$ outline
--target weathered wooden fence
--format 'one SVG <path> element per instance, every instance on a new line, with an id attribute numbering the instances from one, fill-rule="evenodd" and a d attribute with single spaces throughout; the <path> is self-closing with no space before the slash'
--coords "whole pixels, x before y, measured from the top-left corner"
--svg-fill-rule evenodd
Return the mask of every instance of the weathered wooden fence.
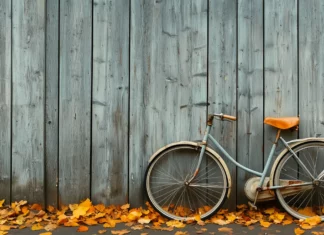
<path id="1" fill-rule="evenodd" d="M 313 136 L 324 133 L 324 1 L 318 0 L 125 0 L 1 0 L 0 5 L 0 197 L 10 201 L 25 199 L 31 202 L 55 205 L 71 203 L 89 197 L 95 202 L 122 204 L 128 201 L 135 207 L 143 203 L 143 176 L 150 155 L 157 149 L 170 142 L 186 139 L 197 140 L 203 135 L 207 112 L 221 112 L 238 116 L 237 123 L 217 122 L 212 132 L 238 161 L 257 170 L 261 170 L 274 137 L 274 129 L 263 125 L 264 116 L 296 116 L 300 113 L 301 123 L 299 132 L 289 132 L 284 135 L 289 138 Z M 244 182 L 250 175 L 229 165 L 234 180 L 230 205 L 246 201 L 243 191 Z"/>

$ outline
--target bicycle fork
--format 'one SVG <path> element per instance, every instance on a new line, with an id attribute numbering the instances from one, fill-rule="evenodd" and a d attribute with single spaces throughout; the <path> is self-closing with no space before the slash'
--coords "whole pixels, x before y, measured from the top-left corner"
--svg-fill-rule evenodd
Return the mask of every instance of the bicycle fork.
<path id="1" fill-rule="evenodd" d="M 194 173 L 190 179 L 184 184 L 189 185 L 192 181 L 197 175 L 199 171 L 199 170 L 202 160 L 204 154 L 206 149 L 208 136 L 210 132 L 211 128 L 211 126 L 209 125 L 207 125 L 204 137 L 203 138 L 201 145 L 202 145 L 198 161 L 198 163 L 194 172 Z"/>

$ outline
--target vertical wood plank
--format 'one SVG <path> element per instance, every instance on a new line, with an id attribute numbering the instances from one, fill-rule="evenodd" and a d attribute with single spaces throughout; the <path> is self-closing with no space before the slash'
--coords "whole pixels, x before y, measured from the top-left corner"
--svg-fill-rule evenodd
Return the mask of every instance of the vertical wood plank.
<path id="1" fill-rule="evenodd" d="M 57 189 L 58 171 L 58 128 L 59 130 L 58 121 L 58 84 L 59 76 L 58 72 L 59 64 L 58 65 L 59 57 L 59 47 L 58 49 L 59 41 L 59 0 L 51 0 L 46 2 L 46 53 L 46 82 L 45 93 L 46 99 L 45 132 L 46 137 L 45 140 L 45 172 L 46 180 L 45 184 L 46 198 L 46 204 L 57 207 L 58 187 Z"/>
<path id="2" fill-rule="evenodd" d="M 261 172 L 263 168 L 263 2 L 258 0 L 239 0 L 238 5 L 238 98 L 238 110 L 237 149 L 237 161 L 250 168 Z M 237 204 L 247 203 L 247 199 L 244 192 L 244 184 L 237 184 Z M 237 175 L 237 180 L 240 182 L 248 180 L 253 175 L 245 171 L 239 169 Z"/>
<path id="3" fill-rule="evenodd" d="M 59 202 L 64 204 L 77 202 L 90 196 L 90 150 L 91 88 L 91 49 L 92 43 L 91 32 L 92 10 L 92 4 L 91 0 L 64 0 L 60 2 L 60 65 L 59 130 L 59 197 Z"/>
<path id="4" fill-rule="evenodd" d="M 299 79 L 299 97 L 300 120 L 301 120 L 300 127 L 300 138 L 320 136 L 324 138 L 324 109 L 323 105 L 324 101 L 324 68 L 323 64 L 324 58 L 324 50 L 323 52 L 324 44 L 323 26 L 324 20 L 324 2 L 319 0 L 313 0 L 309 1 L 301 0 L 299 4 L 299 70 L 300 74 Z"/>
<path id="5" fill-rule="evenodd" d="M 10 176 L 11 168 L 11 41 L 12 43 L 11 34 L 11 0 L 6 0 L 4 1 L 0 1 L 0 70 L 0 137 L 0 190 L 0 199 L 5 199 L 6 203 L 10 203 L 10 186 L 11 180 Z"/>
<path id="6" fill-rule="evenodd" d="M 215 1 L 209 0 L 209 63 L 208 100 L 211 105 L 209 109 L 208 109 L 210 113 L 223 113 L 236 116 L 236 65 L 237 53 L 236 40 L 237 36 L 236 31 L 236 11 L 237 7 L 236 0 L 223 0 Z M 228 152 L 236 160 L 236 122 L 222 122 L 216 120 L 211 133 Z M 236 201 L 236 168 L 233 164 L 229 163 L 228 166 L 231 173 L 232 181 L 231 197 L 230 197 L 225 206 L 231 209 L 235 209 Z"/>
<path id="7" fill-rule="evenodd" d="M 265 117 L 270 116 L 276 117 L 285 116 L 298 116 L 298 90 L 297 57 L 297 0 L 291 0 L 283 1 L 279 0 L 265 1 L 264 38 L 265 42 L 264 61 L 264 83 L 265 87 L 264 96 L 265 101 L 264 108 Z M 272 145 L 275 139 L 276 129 L 272 127 L 265 125 L 264 142 L 264 164 L 266 161 Z M 287 140 L 297 137 L 295 132 L 286 131 L 281 134 Z"/>
<path id="8" fill-rule="evenodd" d="M 170 142 L 187 139 L 192 140 L 201 139 L 204 131 L 206 118 L 207 88 L 207 0 L 200 0 L 180 1 L 176 0 L 162 1 L 141 0 L 131 5 L 131 54 L 130 79 L 131 83 L 130 92 L 130 135 L 129 174 L 129 198 L 132 206 L 138 206 L 143 204 L 144 174 L 149 158 L 157 149 Z"/>
<path id="9" fill-rule="evenodd" d="M 92 102 L 93 106 L 92 123 L 92 182 L 91 186 L 92 192 L 92 200 L 97 203 L 114 204 L 120 204 L 128 202 L 128 116 L 129 80 L 129 0 L 123 0 L 115 1 L 111 0 L 95 0 L 94 5 L 93 36 L 93 98 Z"/>
<path id="10" fill-rule="evenodd" d="M 44 115 L 45 59 L 45 1 L 41 0 L 36 1 L 34 0 L 12 0 L 13 16 L 12 17 L 13 27 L 12 32 L 13 36 L 12 47 L 13 65 L 12 72 L 13 80 L 12 121 L 12 200 L 27 200 L 30 202 L 44 203 Z"/>

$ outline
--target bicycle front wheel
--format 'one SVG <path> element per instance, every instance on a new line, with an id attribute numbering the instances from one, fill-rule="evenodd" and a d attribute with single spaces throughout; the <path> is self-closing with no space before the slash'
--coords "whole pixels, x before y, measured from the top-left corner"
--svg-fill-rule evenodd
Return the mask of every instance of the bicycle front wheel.
<path id="1" fill-rule="evenodd" d="M 206 148 L 198 174 L 190 184 L 187 183 L 194 173 L 198 162 L 201 147 L 189 145 L 177 145 L 167 149 L 156 156 L 149 165 L 146 172 L 145 180 L 146 192 L 151 205 L 162 215 L 170 219 L 186 221 L 194 219 L 194 216 L 199 215 L 201 219 L 205 219 L 215 213 L 221 206 L 226 198 L 228 190 L 228 179 L 224 167 L 220 161 Z"/>
<path id="2" fill-rule="evenodd" d="M 293 216 L 300 219 L 304 219 L 313 216 L 320 216 L 323 222 L 324 220 L 324 142 L 305 142 L 293 148 L 293 150 L 296 154 L 299 160 L 294 157 L 292 153 L 288 151 L 281 159 L 277 165 L 274 174 L 273 183 L 275 186 L 282 185 L 288 185 L 291 187 L 284 189 L 277 189 L 276 194 L 279 201 L 286 211 Z"/>

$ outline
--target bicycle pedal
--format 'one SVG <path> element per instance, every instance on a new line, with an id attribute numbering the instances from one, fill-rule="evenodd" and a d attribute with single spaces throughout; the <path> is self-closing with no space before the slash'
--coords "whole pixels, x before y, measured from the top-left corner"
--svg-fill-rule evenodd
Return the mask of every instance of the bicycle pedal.
<path id="1" fill-rule="evenodd" d="M 253 202 L 248 201 L 248 204 L 252 210 L 257 210 L 257 206 L 252 203 Z"/>

